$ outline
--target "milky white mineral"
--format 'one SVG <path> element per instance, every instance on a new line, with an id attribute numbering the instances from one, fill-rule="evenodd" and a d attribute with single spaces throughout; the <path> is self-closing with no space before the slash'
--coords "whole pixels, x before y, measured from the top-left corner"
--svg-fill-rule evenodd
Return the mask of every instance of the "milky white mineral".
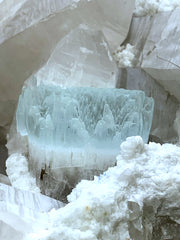
<path id="1" fill-rule="evenodd" d="M 98 177 L 95 176 L 93 181 L 89 181 L 85 180 L 81 181 L 68 197 L 70 203 L 63 208 L 56 211 L 51 211 L 49 214 L 51 224 L 46 229 L 42 227 L 41 230 L 35 231 L 28 235 L 25 239 L 36 240 L 56 240 L 60 239 L 65 240 L 80 240 L 84 239 L 91 240 L 100 239 L 107 240 L 111 239 L 116 240 L 121 240 L 132 239 L 136 240 L 147 239 L 153 240 L 166 239 L 178 239 L 180 226 L 180 215 L 177 210 L 180 206 L 180 148 L 174 145 L 168 144 L 163 145 L 152 143 L 148 145 L 143 143 L 142 137 L 131 137 L 121 144 L 121 151 L 117 158 L 117 166 L 109 169 Z"/>
<path id="2" fill-rule="evenodd" d="M 10 181 L 13 187 L 16 187 L 20 189 L 33 192 L 40 193 L 40 189 L 37 187 L 36 183 L 36 179 L 31 176 L 28 169 L 28 162 L 25 156 L 22 155 L 18 153 L 16 153 L 11 155 L 10 155 L 6 161 L 6 171 L 8 175 Z"/>
<path id="3" fill-rule="evenodd" d="M 47 227 L 48 223 L 48 218 L 49 220 L 48 212 L 53 209 L 57 209 L 64 206 L 61 202 L 52 199 L 40 194 L 36 194 L 26 191 L 19 190 L 13 187 L 0 183 L 0 235 L 1 239 L 11 240 L 12 239 L 16 239 L 18 240 L 23 239 L 24 235 L 33 231 L 37 231 L 38 227 L 41 226 Z"/>
<path id="4" fill-rule="evenodd" d="M 128 45 L 124 46 L 125 45 L 118 47 L 114 54 L 114 58 L 116 61 L 118 65 L 118 67 L 133 67 L 135 64 L 135 51 L 134 47 L 130 44 L 126 44 Z"/>

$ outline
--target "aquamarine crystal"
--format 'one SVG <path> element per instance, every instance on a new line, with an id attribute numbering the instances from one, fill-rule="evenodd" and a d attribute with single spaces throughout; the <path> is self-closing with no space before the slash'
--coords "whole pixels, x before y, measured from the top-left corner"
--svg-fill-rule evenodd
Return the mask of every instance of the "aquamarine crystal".
<path id="1" fill-rule="evenodd" d="M 20 97 L 16 117 L 17 115 L 17 128 L 21 135 L 28 135 L 30 139 L 53 148 L 56 147 L 62 147 L 87 148 L 91 147 L 99 149 L 115 148 L 119 148 L 120 143 L 130 136 L 134 136 L 138 135 L 142 136 L 143 140 L 147 142 L 151 125 L 153 110 L 153 100 L 150 98 L 146 98 L 144 92 L 140 91 L 130 91 L 122 89 L 107 89 L 85 88 L 78 88 L 74 87 L 70 88 L 61 88 L 57 86 L 44 85 L 40 85 L 36 87 L 24 89 Z"/>
<path id="2" fill-rule="evenodd" d="M 36 178 L 42 192 L 50 196 L 63 200 L 61 196 L 66 196 L 81 179 L 91 179 L 109 167 L 114 165 L 116 161 L 116 157 L 119 152 L 120 143 L 130 136 L 140 135 L 146 143 L 147 141 L 151 126 L 153 111 L 153 99 L 145 97 L 144 91 L 133 91 L 121 89 L 110 89 L 77 87 L 63 88 L 53 85 L 42 85 L 26 88 L 24 88 L 19 100 L 16 116 L 17 124 L 17 131 L 23 136 L 27 136 L 28 140 L 28 147 L 29 167 L 31 172 Z"/>

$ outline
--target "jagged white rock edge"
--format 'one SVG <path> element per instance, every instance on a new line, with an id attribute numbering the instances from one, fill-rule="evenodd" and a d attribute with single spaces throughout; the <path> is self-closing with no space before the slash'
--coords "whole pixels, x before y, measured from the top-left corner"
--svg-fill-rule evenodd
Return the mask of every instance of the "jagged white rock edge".
<path id="1" fill-rule="evenodd" d="M 180 204 L 180 148 L 171 144 L 166 144 L 162 145 L 154 143 L 144 144 L 141 137 L 131 137 L 121 144 L 121 150 L 120 154 L 117 158 L 117 166 L 108 169 L 104 174 L 99 177 L 95 177 L 93 181 L 82 180 L 68 197 L 70 203 L 63 208 L 49 213 L 50 220 L 48 229 L 42 228 L 35 232 L 27 235 L 25 239 L 38 240 L 90 240 L 102 239 L 105 240 L 121 240 L 130 239 L 127 222 L 131 220 L 128 208 L 128 201 L 132 201 L 137 202 L 141 208 L 145 199 L 150 200 L 154 198 L 165 199 L 173 201 L 173 206 Z M 139 222 L 141 229 L 141 220 Z"/>
<path id="2" fill-rule="evenodd" d="M 135 4 L 135 8 L 134 12 L 135 16 L 153 15 L 159 12 L 170 11 L 171 11 L 179 7 L 180 7 L 180 1 L 178 0 L 136 0 Z"/>

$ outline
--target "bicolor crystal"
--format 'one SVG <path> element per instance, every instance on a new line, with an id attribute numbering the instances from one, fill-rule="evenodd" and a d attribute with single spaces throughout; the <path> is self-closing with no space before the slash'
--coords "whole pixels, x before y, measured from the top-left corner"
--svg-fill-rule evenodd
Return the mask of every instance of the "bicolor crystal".
<path id="1" fill-rule="evenodd" d="M 70 184 L 69 189 L 82 178 L 90 178 L 115 164 L 115 157 L 119 151 L 119 147 L 120 143 L 130 136 L 140 135 L 146 143 L 147 142 L 151 125 L 153 112 L 153 99 L 145 97 L 144 91 L 130 91 L 122 89 L 80 88 L 73 87 L 71 88 L 62 88 L 58 86 L 46 85 L 40 85 L 36 87 L 25 88 L 20 96 L 16 115 L 17 121 L 17 129 L 20 134 L 28 137 L 29 145 L 29 165 L 31 170 L 39 180 L 42 170 L 45 172 L 44 177 L 52 176 L 55 182 L 59 180 L 66 184 L 67 180 Z M 51 180 L 47 179 L 46 184 L 50 185 Z M 55 188 L 56 183 L 53 183 L 53 191 Z M 63 189 L 58 183 L 58 189 Z"/>

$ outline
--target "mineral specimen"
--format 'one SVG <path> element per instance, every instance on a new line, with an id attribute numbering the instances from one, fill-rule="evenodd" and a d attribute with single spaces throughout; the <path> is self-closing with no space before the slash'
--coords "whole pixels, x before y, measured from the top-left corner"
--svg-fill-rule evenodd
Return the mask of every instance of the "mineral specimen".
<path id="1" fill-rule="evenodd" d="M 50 57 L 46 65 L 41 68 L 35 75 L 38 83 L 41 82 L 52 84 L 58 84 L 64 87 L 75 86 L 101 87 L 110 87 L 114 88 L 116 84 L 116 75 L 117 67 L 111 55 L 109 47 L 102 33 L 102 32 L 90 29 L 87 25 L 81 24 L 64 37 L 57 45 Z M 31 79 L 29 83 L 31 85 Z"/>
<path id="2" fill-rule="evenodd" d="M 28 136 L 29 162 L 30 169 L 40 183 L 44 181 L 46 186 L 41 187 L 42 192 L 46 190 L 46 194 L 50 195 L 54 192 L 58 198 L 65 189 L 66 183 L 70 184 L 67 189 L 71 189 L 81 178 L 90 178 L 115 164 L 115 157 L 119 150 L 119 145 L 126 137 L 134 135 L 141 135 L 146 143 L 147 142 L 151 125 L 153 110 L 153 100 L 150 98 L 146 98 L 144 93 L 140 91 L 129 91 L 121 89 L 76 88 L 60 88 L 59 86 L 43 85 L 41 85 L 28 88 L 24 88 L 19 100 L 16 116 L 17 124 L 17 131 L 23 136 Z M 52 189 L 48 193 L 48 188 Z M 55 192 L 55 186 L 58 187 Z"/>
<path id="3" fill-rule="evenodd" d="M 68 197 L 70 203 L 63 208 L 50 213 L 50 224 L 47 230 L 34 232 L 27 237 L 26 240 L 57 240 L 61 239 L 66 240 L 76 240 L 82 239 L 93 240 L 97 239 L 110 240 L 108 239 L 121 240 L 133 239 L 136 240 L 171 240 L 179 240 L 180 234 L 180 214 L 179 210 L 180 206 L 180 148 L 171 144 L 166 144 L 162 145 L 153 143 L 148 144 L 144 144 L 141 137 L 131 137 L 122 143 L 120 153 L 117 159 L 117 166 L 110 168 L 99 177 L 95 177 L 93 181 L 88 181 L 84 180 L 76 186 Z M 40 234 L 44 232 L 43 238 Z"/>
<path id="4" fill-rule="evenodd" d="M 134 5 L 134 0 L 130 0 L 126 1 L 122 0 L 79 0 L 37 0 L 4 0 L 0 2 L 0 62 L 0 111 L 1 117 L 0 122 L 0 126 L 5 127 L 9 127 L 11 123 L 19 95 L 24 82 L 28 78 L 41 67 L 45 64 L 58 42 L 72 30 L 80 24 L 86 24 L 93 30 L 102 32 L 112 51 L 123 42 L 127 35 L 133 13 Z"/>
<path id="5" fill-rule="evenodd" d="M 154 111 L 152 125 L 150 134 L 159 137 L 163 141 L 177 141 L 177 137 L 178 127 L 176 127 L 177 131 L 175 131 L 174 126 L 174 120 L 176 117 L 176 112 L 179 108 L 179 103 L 177 99 L 169 94 L 159 83 L 148 74 L 140 68 L 131 68 L 119 68 L 119 72 L 118 76 L 117 87 L 123 88 L 131 90 L 141 90 L 145 92 L 146 96 L 153 97 L 155 103 L 154 106 Z"/>

